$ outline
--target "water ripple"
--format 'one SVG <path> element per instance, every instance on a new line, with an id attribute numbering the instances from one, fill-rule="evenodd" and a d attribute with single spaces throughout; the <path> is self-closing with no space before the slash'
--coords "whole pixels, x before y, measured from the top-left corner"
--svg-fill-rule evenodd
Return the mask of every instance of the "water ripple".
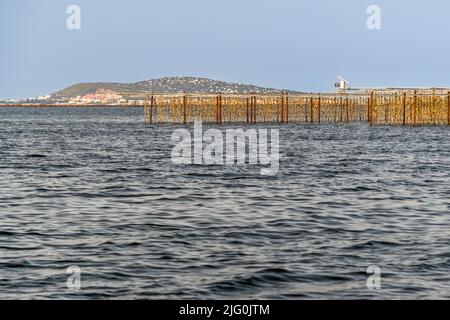
<path id="1" fill-rule="evenodd" d="M 171 134 L 177 125 L 142 126 L 142 109 L 132 108 L 8 109 L 0 108 L 0 216 L 0 298 L 47 299 L 154 298 L 300 298 L 353 298 L 450 298 L 449 276 L 450 260 L 450 144 L 447 127 L 370 127 L 363 124 L 335 125 L 288 124 L 280 128 L 280 174 L 270 177 L 260 176 L 258 166 L 176 166 L 170 162 Z M 366 288 L 368 265 L 378 265 L 382 271 L 382 291 L 373 293 Z M 82 268 L 82 290 L 77 292 L 66 289 L 67 267 L 76 265 Z M 238 125 L 223 125 L 223 130 Z"/>

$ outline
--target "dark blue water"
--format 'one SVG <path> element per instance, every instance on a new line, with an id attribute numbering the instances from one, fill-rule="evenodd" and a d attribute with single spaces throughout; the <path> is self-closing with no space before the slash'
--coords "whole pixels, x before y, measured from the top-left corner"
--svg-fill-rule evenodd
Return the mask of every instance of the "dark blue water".
<path id="1" fill-rule="evenodd" d="M 369 127 L 365 124 L 329 125 L 290 124 L 280 128 L 280 171 L 278 175 L 265 177 L 259 174 L 260 166 L 176 166 L 171 163 L 171 135 L 177 125 L 159 125 L 152 128 L 143 125 L 143 110 L 135 108 L 0 109 L 0 298 L 146 298 L 279 298 L 450 298 L 450 129 L 446 127 Z M 368 265 L 381 267 L 381 291 L 370 291 L 366 285 Z M 66 268 L 72 265 L 80 266 L 82 288 L 78 291 L 68 290 Z M 235 128 L 241 125 L 227 125 L 220 128 Z"/>

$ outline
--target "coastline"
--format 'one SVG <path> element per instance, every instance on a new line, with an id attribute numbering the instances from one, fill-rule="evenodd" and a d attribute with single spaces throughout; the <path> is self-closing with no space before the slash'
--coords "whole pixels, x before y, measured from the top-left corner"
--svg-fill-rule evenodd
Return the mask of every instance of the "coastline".
<path id="1" fill-rule="evenodd" d="M 0 109 L 1 107 L 6 108 L 87 108 L 96 107 L 115 108 L 119 107 L 128 108 L 134 108 L 136 107 L 143 108 L 143 105 L 139 105 L 117 104 L 111 105 L 105 104 L 0 104 Z"/>

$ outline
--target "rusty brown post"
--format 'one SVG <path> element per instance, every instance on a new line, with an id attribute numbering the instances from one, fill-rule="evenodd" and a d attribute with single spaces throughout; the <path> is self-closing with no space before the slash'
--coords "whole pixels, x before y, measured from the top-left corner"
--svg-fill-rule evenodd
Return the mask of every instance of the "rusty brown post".
<path id="1" fill-rule="evenodd" d="M 154 101 L 154 97 L 152 94 L 150 101 L 150 124 L 153 124 L 153 107 Z"/>
<path id="2" fill-rule="evenodd" d="M 350 122 L 349 121 L 349 99 L 347 96 L 345 101 L 346 109 L 346 123 Z"/>
<path id="3" fill-rule="evenodd" d="M 144 124 L 148 123 L 147 122 L 148 110 L 148 96 L 146 96 L 144 104 Z"/>
<path id="4" fill-rule="evenodd" d="M 407 125 L 406 124 L 406 102 L 407 96 L 405 92 L 403 95 L 403 104 L 402 102 L 403 106 L 403 126 Z"/>
<path id="5" fill-rule="evenodd" d="M 251 92 L 250 103 L 250 123 L 253 124 L 254 120 L 253 121 L 254 115 L 254 99 L 253 92 Z"/>
<path id="6" fill-rule="evenodd" d="M 280 122 L 280 106 L 278 104 L 278 97 L 276 97 L 275 100 L 275 109 L 277 112 L 277 123 Z"/>
<path id="7" fill-rule="evenodd" d="M 432 98 L 431 96 L 432 103 L 431 108 L 432 112 L 431 113 L 431 117 L 430 121 L 432 125 L 436 124 L 436 119 L 434 115 L 433 114 L 434 111 L 436 106 L 436 102 L 435 89 L 433 89 L 432 92 Z"/>
<path id="8" fill-rule="evenodd" d="M 372 116 L 373 109 L 372 111 L 373 97 L 373 90 L 370 95 L 370 98 L 368 100 L 368 120 L 370 125 L 372 126 L 373 124 L 372 119 L 373 121 Z"/>
<path id="9" fill-rule="evenodd" d="M 247 124 L 249 121 L 249 99 L 250 98 L 246 97 L 246 110 Z"/>
<path id="10" fill-rule="evenodd" d="M 251 98 L 251 102 L 250 106 L 251 112 L 250 123 L 254 124 L 254 116 L 255 118 L 254 112 L 255 114 L 254 106 L 255 102 L 254 101 L 254 97 L 253 92 Z"/>
<path id="11" fill-rule="evenodd" d="M 220 92 L 219 95 L 219 124 L 222 124 L 222 96 Z"/>
<path id="12" fill-rule="evenodd" d="M 256 118 L 257 102 L 257 98 L 255 93 L 254 95 L 253 110 L 253 122 L 255 125 L 257 121 Z"/>
<path id="13" fill-rule="evenodd" d="M 417 90 L 414 90 L 413 107 L 413 125 L 416 125 L 417 117 Z"/>
<path id="14" fill-rule="evenodd" d="M 219 124 L 220 119 L 219 116 L 219 111 L 220 113 L 219 108 L 220 108 L 219 103 L 219 93 L 217 93 L 216 98 L 216 124 Z"/>
<path id="15" fill-rule="evenodd" d="M 250 98 L 250 107 L 249 105 L 250 111 L 250 117 L 249 121 L 252 125 L 253 121 L 253 93 L 251 93 Z"/>
<path id="16" fill-rule="evenodd" d="M 286 123 L 289 123 L 289 94 L 288 92 L 284 93 L 286 94 Z"/>
<path id="17" fill-rule="evenodd" d="M 284 94 L 282 91 L 281 98 L 281 123 L 284 123 Z"/>
<path id="18" fill-rule="evenodd" d="M 187 105 L 187 100 L 186 95 L 184 92 L 183 99 L 183 124 L 186 125 L 187 121 L 186 115 L 187 111 L 186 113 Z"/>
<path id="19" fill-rule="evenodd" d="M 321 97 L 319 93 L 318 100 L 318 123 L 322 122 L 321 121 Z"/>
<path id="20" fill-rule="evenodd" d="M 314 102 L 313 97 L 310 97 L 310 122 L 313 123 L 313 110 L 314 112 L 313 108 Z"/>
<path id="21" fill-rule="evenodd" d="M 450 125 L 450 92 L 448 92 L 447 95 L 447 125 Z"/>
<path id="22" fill-rule="evenodd" d="M 410 125 L 414 125 L 414 117 L 415 99 L 413 93 L 410 93 L 408 98 L 407 98 L 409 102 L 409 118 L 407 115 L 407 124 L 409 120 L 409 123 Z"/>

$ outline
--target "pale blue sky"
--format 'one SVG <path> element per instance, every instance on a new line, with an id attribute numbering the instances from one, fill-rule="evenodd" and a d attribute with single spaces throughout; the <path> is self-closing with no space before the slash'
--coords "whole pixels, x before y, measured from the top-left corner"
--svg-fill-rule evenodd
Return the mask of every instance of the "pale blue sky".
<path id="1" fill-rule="evenodd" d="M 199 76 L 228 81 L 250 83 L 263 86 L 310 91 L 331 91 L 336 75 L 342 75 L 357 86 L 450 86 L 450 1 L 442 0 L 415 1 L 397 0 L 271 0 L 129 0 L 125 1 L 97 0 L 0 0 L 0 98 L 26 97 L 50 93 L 74 83 L 99 81 L 132 82 L 167 76 Z M 80 5 L 82 12 L 82 30 L 72 32 L 66 28 L 66 10 L 69 4 Z M 372 4 L 380 5 L 382 12 L 382 30 L 371 31 L 366 28 L 366 8 Z"/>

